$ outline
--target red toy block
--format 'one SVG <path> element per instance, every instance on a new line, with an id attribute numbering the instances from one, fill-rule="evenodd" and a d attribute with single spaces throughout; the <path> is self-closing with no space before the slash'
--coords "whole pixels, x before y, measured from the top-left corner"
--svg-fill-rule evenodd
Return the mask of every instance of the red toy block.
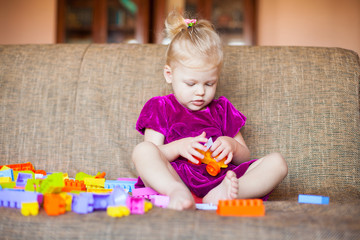
<path id="1" fill-rule="evenodd" d="M 221 215 L 222 216 L 264 216 L 265 214 L 265 206 L 263 205 L 263 201 L 260 199 L 235 199 L 233 200 L 219 200 L 219 202 L 217 210 L 217 214 Z"/>
<path id="2" fill-rule="evenodd" d="M 64 214 L 66 210 L 66 204 L 64 199 L 58 194 L 50 194 L 50 193 L 44 195 L 44 208 L 47 214 L 53 216 Z"/>
<path id="3" fill-rule="evenodd" d="M 12 164 L 0 166 L 0 170 L 3 166 L 6 166 L 14 170 L 15 171 L 32 171 L 34 172 L 35 170 L 33 166 L 30 162 L 26 162 L 28 163 L 18 164 Z"/>

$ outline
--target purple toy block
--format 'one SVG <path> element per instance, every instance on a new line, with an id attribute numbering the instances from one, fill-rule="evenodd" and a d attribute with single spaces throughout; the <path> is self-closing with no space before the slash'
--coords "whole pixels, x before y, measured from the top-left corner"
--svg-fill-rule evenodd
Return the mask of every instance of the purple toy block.
<path id="1" fill-rule="evenodd" d="M 115 187 L 113 191 L 110 195 L 109 200 L 109 206 L 127 206 L 127 200 L 129 196 L 125 191 L 123 188 L 119 187 Z"/>
<path id="2" fill-rule="evenodd" d="M 150 197 L 154 195 L 158 195 L 160 194 L 151 188 L 147 187 L 144 188 L 139 188 L 133 189 L 132 194 L 133 197 L 141 197 L 149 199 L 152 198 Z"/>
<path id="3" fill-rule="evenodd" d="M 73 199 L 72 208 L 73 211 L 79 214 L 86 214 L 94 211 L 94 198 L 92 193 L 83 192 L 78 195 L 73 195 Z"/>
<path id="4" fill-rule="evenodd" d="M 5 190 L 0 191 L 0 207 L 21 208 L 21 203 L 24 202 L 38 202 L 40 206 L 43 200 L 43 195 L 39 193 L 31 192 L 19 191 L 15 191 L 7 189 L 3 189 Z"/>
<path id="5" fill-rule="evenodd" d="M 23 173 L 19 172 L 18 175 L 16 182 L 16 186 L 19 187 L 25 187 L 28 179 L 32 179 L 32 174 L 28 173 Z"/>
<path id="6" fill-rule="evenodd" d="M 109 204 L 110 196 L 110 194 L 93 194 L 94 203 L 93 208 L 95 210 L 106 210 Z"/>

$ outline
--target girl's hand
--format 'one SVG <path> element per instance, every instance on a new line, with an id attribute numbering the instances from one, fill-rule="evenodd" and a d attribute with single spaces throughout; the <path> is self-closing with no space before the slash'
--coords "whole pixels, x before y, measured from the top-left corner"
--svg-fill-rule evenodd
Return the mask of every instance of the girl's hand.
<path id="1" fill-rule="evenodd" d="M 218 137 L 211 147 L 210 150 L 212 153 L 212 157 L 219 161 L 226 157 L 228 158 L 225 160 L 224 164 L 227 164 L 231 162 L 233 158 L 236 147 L 237 141 L 232 138 L 225 136 L 220 136 L 222 137 Z"/>
<path id="2" fill-rule="evenodd" d="M 202 134 L 196 137 L 190 137 L 182 139 L 181 140 L 181 146 L 179 146 L 179 155 L 183 157 L 196 164 L 200 162 L 194 157 L 198 157 L 199 159 L 203 159 L 204 155 L 200 153 L 197 149 L 205 151 L 206 147 L 201 143 L 205 143 L 209 140 L 206 138 L 206 134 L 204 131 Z"/>

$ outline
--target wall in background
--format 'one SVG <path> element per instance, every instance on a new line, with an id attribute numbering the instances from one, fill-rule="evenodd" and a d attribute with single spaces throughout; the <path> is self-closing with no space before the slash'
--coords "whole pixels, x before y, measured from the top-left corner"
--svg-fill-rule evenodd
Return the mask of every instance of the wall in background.
<path id="1" fill-rule="evenodd" d="M 56 42 L 56 6 L 57 0 L 0 0 L 0 44 L 21 44 L 36 43 L 34 44 L 46 43 L 50 44 Z"/>
<path id="2" fill-rule="evenodd" d="M 261 0 L 257 0 L 258 11 L 257 22 L 258 22 L 257 31 L 258 45 L 292 45 L 313 46 L 340 47 L 350 49 L 356 51 L 360 54 L 360 0 Z M 55 43 L 56 25 L 56 0 L 0 0 L 0 44 Z"/>
<path id="3" fill-rule="evenodd" d="M 257 36 L 259 45 L 294 45 L 313 46 L 340 47 L 353 50 L 360 54 L 360 0 L 270 0 L 258 0 L 258 27 Z"/>

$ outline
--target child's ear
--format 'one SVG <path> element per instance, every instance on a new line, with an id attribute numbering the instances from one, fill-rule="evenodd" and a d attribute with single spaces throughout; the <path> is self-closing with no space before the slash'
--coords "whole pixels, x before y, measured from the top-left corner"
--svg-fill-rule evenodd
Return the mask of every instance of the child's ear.
<path id="1" fill-rule="evenodd" d="M 165 65 L 164 67 L 164 71 L 163 73 L 167 83 L 172 83 L 172 70 L 170 66 L 169 65 Z"/>

